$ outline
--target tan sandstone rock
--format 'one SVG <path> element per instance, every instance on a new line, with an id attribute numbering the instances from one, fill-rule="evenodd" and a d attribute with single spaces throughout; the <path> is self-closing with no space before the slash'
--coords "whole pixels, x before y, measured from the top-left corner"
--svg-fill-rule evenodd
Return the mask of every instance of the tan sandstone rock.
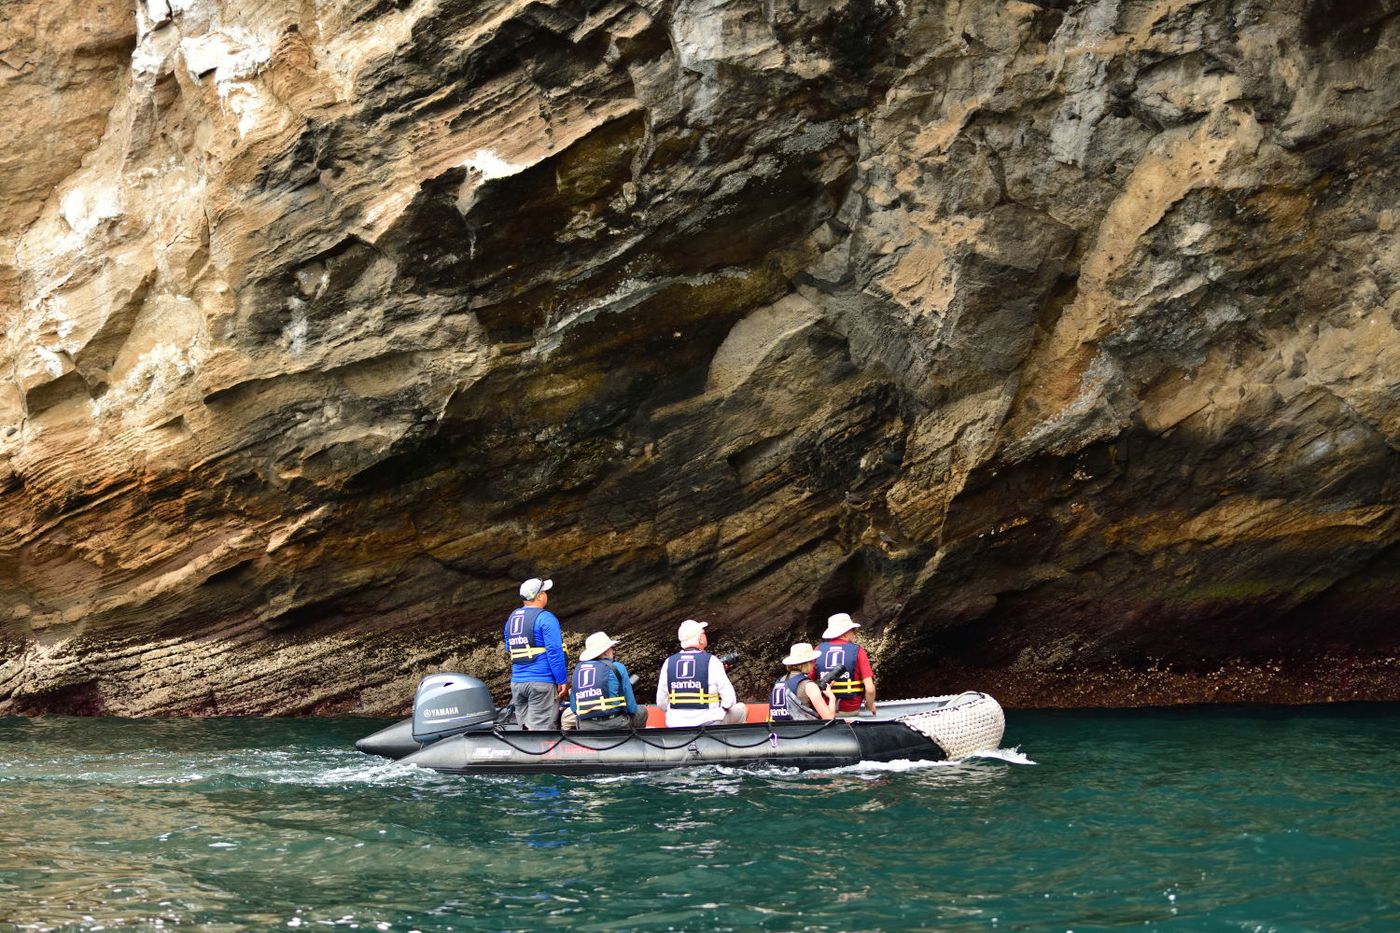
<path id="1" fill-rule="evenodd" d="M 708 618 L 750 690 L 772 676 L 776 647 L 816 635 L 827 612 L 852 611 L 876 654 L 885 693 L 985 688 L 1018 705 L 1398 698 L 1400 343 L 1396 188 L 1400 185 L 1400 20 L 1394 2 L 1145 0 L 937 3 L 918 0 L 613 0 L 165 1 L 77 6 L 9 3 L 0 51 L 0 112 L 12 134 L 0 162 L 0 299 L 8 377 L 0 389 L 0 712 L 207 713 L 401 711 L 417 675 L 454 666 L 503 682 L 498 628 L 520 578 L 552 573 L 567 634 L 626 631 L 633 669 L 659 661 L 682 617 Z"/>

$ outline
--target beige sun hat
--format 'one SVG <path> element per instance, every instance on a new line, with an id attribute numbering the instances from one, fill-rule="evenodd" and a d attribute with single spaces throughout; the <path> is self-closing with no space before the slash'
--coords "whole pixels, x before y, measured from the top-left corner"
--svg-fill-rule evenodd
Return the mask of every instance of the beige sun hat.
<path id="1" fill-rule="evenodd" d="M 709 623 L 688 619 L 681 623 L 678 629 L 678 640 L 682 648 L 698 646 L 699 638 Z"/>
<path id="2" fill-rule="evenodd" d="M 841 637 L 860 625 L 854 622 L 848 613 L 837 613 L 830 616 L 827 621 L 827 628 L 822 634 L 822 639 L 829 639 Z"/>
<path id="3" fill-rule="evenodd" d="M 590 661 L 596 659 L 618 643 L 618 639 L 612 639 L 605 633 L 600 631 L 589 635 L 579 656 L 579 661 Z"/>
<path id="4" fill-rule="evenodd" d="M 783 659 L 783 664 L 789 666 L 805 664 L 816 660 L 820 654 L 810 643 L 800 642 L 792 645 L 788 656 Z"/>

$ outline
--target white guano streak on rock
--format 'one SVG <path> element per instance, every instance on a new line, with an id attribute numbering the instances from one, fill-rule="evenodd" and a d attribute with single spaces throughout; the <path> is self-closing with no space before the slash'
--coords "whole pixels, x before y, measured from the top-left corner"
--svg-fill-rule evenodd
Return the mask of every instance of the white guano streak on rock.
<path id="1" fill-rule="evenodd" d="M 191 78 L 196 79 L 212 70 L 216 89 L 223 106 L 236 117 L 239 139 L 245 138 L 256 125 L 263 105 L 261 92 L 249 78 L 254 76 L 271 60 L 273 44 L 266 39 L 239 27 L 232 27 L 228 32 L 181 40 L 180 46 Z"/>
<path id="2" fill-rule="evenodd" d="M 138 16 L 143 18 L 142 28 L 153 28 L 169 21 L 172 15 L 171 0 L 143 0 L 137 4 Z"/>
<path id="3" fill-rule="evenodd" d="M 43 313 L 39 318 L 34 336 L 36 343 L 35 352 L 42 360 L 47 371 L 56 378 L 62 375 L 69 367 L 59 354 L 73 354 L 79 347 L 68 344 L 67 339 L 77 326 L 76 322 L 62 311 L 66 303 L 60 296 L 54 296 L 43 303 Z M 57 338 L 52 348 L 39 343 L 41 334 L 51 330 Z"/>
<path id="4" fill-rule="evenodd" d="M 322 0 L 316 0 L 316 18 L 320 35 L 332 37 L 323 46 L 316 45 L 317 70 L 334 78 L 340 100 L 353 99 L 355 80 L 366 68 L 389 56 L 411 39 L 414 27 L 423 19 L 436 13 L 437 7 L 435 0 L 416 0 L 403 9 L 388 13 L 341 33 L 338 25 L 331 22 L 323 15 L 328 7 L 339 8 Z"/>
<path id="5" fill-rule="evenodd" d="M 71 232 L 60 245 L 60 250 L 76 250 L 102 222 L 119 216 L 123 213 L 121 191 L 113 185 L 103 184 L 90 189 L 76 186 L 65 191 L 60 199 L 60 214 Z"/>
<path id="6" fill-rule="evenodd" d="M 291 355 L 300 355 L 305 351 L 309 322 L 306 310 L 306 302 L 294 297 L 287 300 L 287 304 L 291 314 L 291 319 L 282 331 L 279 342 Z"/>
<path id="7" fill-rule="evenodd" d="M 532 139 L 510 131 L 511 127 L 483 126 L 470 145 L 464 145 L 455 151 L 472 153 L 464 157 L 454 155 L 447 161 L 433 159 L 419 161 L 411 178 L 402 178 L 385 194 L 365 207 L 357 233 L 369 242 L 376 242 L 389 229 L 420 190 L 423 181 L 452 166 L 463 167 L 469 170 L 456 199 L 457 210 L 465 216 L 472 209 L 477 189 L 486 182 L 515 175 L 566 149 L 604 124 L 634 112 L 638 108 L 635 102 L 627 100 L 600 104 L 589 111 L 587 118 L 555 126 L 553 139 L 547 140 Z M 487 141 L 497 143 L 498 147 L 480 145 Z"/>
<path id="8" fill-rule="evenodd" d="M 665 289 L 680 285 L 689 286 L 702 286 L 726 279 L 742 278 L 744 274 L 741 270 L 726 269 L 721 271 L 692 276 L 675 277 L 649 282 L 633 279 L 624 280 L 611 292 L 561 316 L 547 325 L 542 337 L 526 355 L 530 360 L 546 357 L 560 346 L 565 332 L 575 326 L 593 319 L 602 313 L 626 311 Z"/>
<path id="9" fill-rule="evenodd" d="M 131 67 L 134 78 L 148 84 L 164 70 L 170 54 L 179 44 L 178 30 L 162 28 L 170 24 L 171 12 L 165 0 L 147 0 L 137 5 L 137 29 L 138 41 L 132 53 Z"/>
<path id="10" fill-rule="evenodd" d="M 494 150 L 486 149 L 478 149 L 469 157 L 461 163 L 462 167 L 467 168 L 478 175 L 480 180 L 489 180 L 512 176 L 531 166 L 529 163 L 514 164 L 502 159 Z"/>
<path id="11" fill-rule="evenodd" d="M 168 342 L 158 344 L 140 357 L 120 384 L 112 386 L 100 397 L 89 402 L 89 411 L 94 423 L 114 414 L 124 418 L 139 414 L 148 404 L 162 401 L 175 385 L 196 371 L 207 353 L 199 340 L 195 338 L 188 347 L 182 348 Z"/>
<path id="12" fill-rule="evenodd" d="M 513 163 L 501 158 L 494 149 L 477 149 L 473 154 L 459 164 L 469 171 L 461 186 L 456 201 L 457 210 L 464 216 L 469 213 L 474 203 L 476 194 L 482 184 L 488 181 L 513 176 L 537 163 L 529 162 Z"/>

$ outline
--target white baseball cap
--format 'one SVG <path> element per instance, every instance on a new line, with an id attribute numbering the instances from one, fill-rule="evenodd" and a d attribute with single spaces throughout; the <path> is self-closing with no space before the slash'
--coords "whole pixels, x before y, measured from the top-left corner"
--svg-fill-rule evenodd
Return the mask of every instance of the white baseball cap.
<path id="1" fill-rule="evenodd" d="M 695 646 L 708 623 L 687 619 L 681 623 L 678 629 L 678 639 L 681 647 L 686 648 Z"/>
<path id="2" fill-rule="evenodd" d="M 522 583 L 519 589 L 519 594 L 522 599 L 527 601 L 532 600 L 538 596 L 541 592 L 549 591 L 552 586 L 552 580 L 542 580 L 538 578 L 530 578 Z"/>
<path id="3" fill-rule="evenodd" d="M 788 656 L 781 661 L 785 665 L 800 665 L 814 661 L 819 657 L 819 653 L 810 643 L 802 642 L 792 645 Z"/>
<path id="4" fill-rule="evenodd" d="M 823 639 L 839 638 L 860 625 L 854 622 L 848 613 L 837 613 L 830 616 L 827 621 L 827 629 L 821 634 Z"/>
<path id="5" fill-rule="evenodd" d="M 596 659 L 615 645 L 618 640 L 610 638 L 605 632 L 596 632 L 589 635 L 579 656 L 579 661 L 590 661 Z"/>

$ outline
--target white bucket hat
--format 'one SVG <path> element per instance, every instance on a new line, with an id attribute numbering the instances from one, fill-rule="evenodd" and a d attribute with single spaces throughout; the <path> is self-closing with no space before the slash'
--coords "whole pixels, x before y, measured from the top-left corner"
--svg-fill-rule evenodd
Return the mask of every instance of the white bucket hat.
<path id="1" fill-rule="evenodd" d="M 687 619 L 681 623 L 678 629 L 678 638 L 681 648 L 687 648 L 697 645 L 700 637 L 708 623 L 691 619 Z"/>
<path id="2" fill-rule="evenodd" d="M 552 587 L 552 579 L 548 580 L 542 580 L 538 578 L 529 578 L 520 585 L 519 594 L 522 599 L 527 601 L 532 600 L 537 597 L 539 593 L 549 591 Z"/>
<path id="3" fill-rule="evenodd" d="M 598 658 L 616 644 L 618 640 L 610 638 L 605 632 L 596 632 L 589 635 L 579 656 L 579 661 L 590 661 Z"/>
<path id="4" fill-rule="evenodd" d="M 829 639 L 841 637 L 853 629 L 860 627 L 858 623 L 854 622 L 848 613 L 837 613 L 830 616 L 827 621 L 827 628 L 822 634 L 822 639 Z"/>
<path id="5" fill-rule="evenodd" d="M 783 659 L 783 664 L 790 666 L 805 664 L 814 661 L 819 657 L 819 652 L 809 643 L 801 642 L 792 645 L 788 656 Z"/>

